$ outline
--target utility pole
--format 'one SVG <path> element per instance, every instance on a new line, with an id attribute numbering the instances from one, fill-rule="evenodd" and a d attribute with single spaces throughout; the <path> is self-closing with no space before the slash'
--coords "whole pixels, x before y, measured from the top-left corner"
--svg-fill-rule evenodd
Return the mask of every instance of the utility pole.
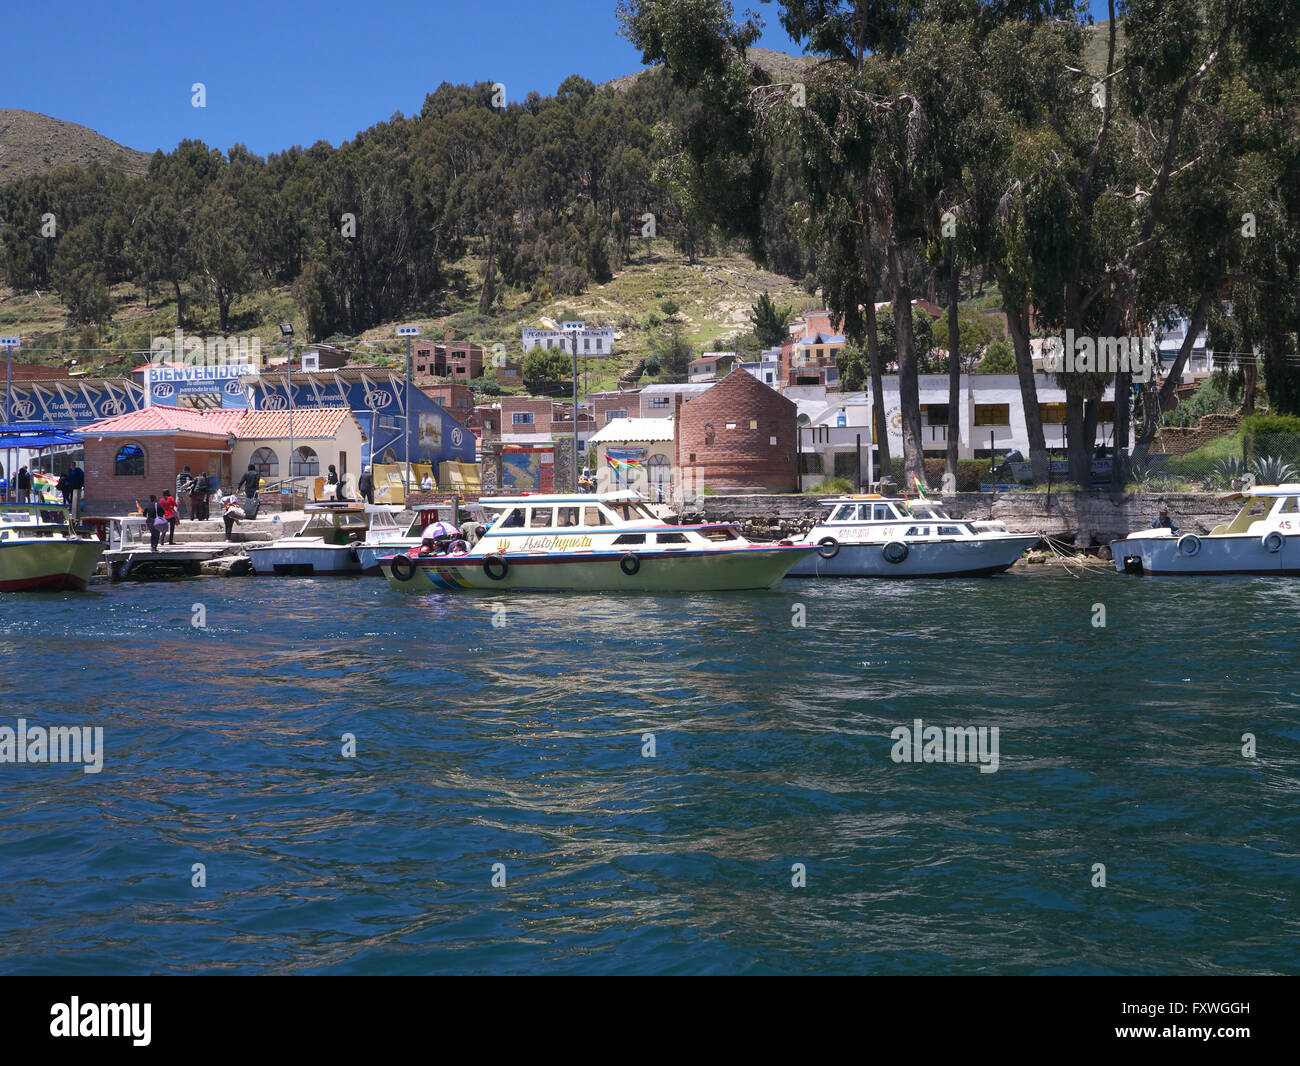
<path id="1" fill-rule="evenodd" d="M 406 337 L 406 368 L 404 402 L 404 432 L 405 484 L 407 493 L 411 492 L 410 434 L 411 382 L 413 374 L 412 339 L 418 332 L 418 326 L 399 326 L 396 334 Z"/>
<path id="2" fill-rule="evenodd" d="M 569 330 L 572 336 L 573 356 L 573 430 L 572 461 L 573 491 L 577 493 L 579 484 L 578 451 L 578 361 L 577 330 Z"/>
<path id="3" fill-rule="evenodd" d="M 3 415 L 4 424 L 8 426 L 11 422 L 12 378 L 12 353 L 14 348 L 21 346 L 21 339 L 17 337 L 0 337 L 0 345 L 6 349 L 6 385 Z"/>
<path id="4" fill-rule="evenodd" d="M 294 489 L 294 475 L 293 471 L 294 455 L 294 406 L 291 379 L 292 347 L 294 331 L 291 323 L 282 323 L 280 327 L 282 335 L 286 338 L 287 350 L 286 369 L 285 373 L 286 395 L 289 405 L 289 448 L 288 465 L 290 506 L 292 509 Z"/>

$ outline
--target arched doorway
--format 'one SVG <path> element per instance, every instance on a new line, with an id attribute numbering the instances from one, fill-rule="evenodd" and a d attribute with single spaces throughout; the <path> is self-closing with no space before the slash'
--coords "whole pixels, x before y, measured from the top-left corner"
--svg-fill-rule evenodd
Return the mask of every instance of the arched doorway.
<path id="1" fill-rule="evenodd" d="M 291 464 L 290 477 L 314 477 L 320 474 L 320 464 L 318 455 L 311 447 L 303 446 L 294 450 Z"/>
<path id="2" fill-rule="evenodd" d="M 653 502 L 663 502 L 668 499 L 671 492 L 671 465 L 667 456 L 660 454 L 656 454 L 649 457 L 647 464 L 649 497 Z"/>

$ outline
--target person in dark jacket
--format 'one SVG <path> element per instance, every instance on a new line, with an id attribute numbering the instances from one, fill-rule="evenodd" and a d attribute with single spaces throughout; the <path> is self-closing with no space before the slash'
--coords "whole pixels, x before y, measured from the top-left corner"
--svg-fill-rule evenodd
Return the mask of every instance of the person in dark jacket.
<path id="1" fill-rule="evenodd" d="M 22 466 L 17 475 L 17 501 L 23 503 L 30 502 L 32 485 L 31 476 L 26 466 Z"/>
<path id="2" fill-rule="evenodd" d="M 327 485 L 334 486 L 334 499 L 338 501 L 346 501 L 348 498 L 345 485 L 339 476 L 334 465 L 332 464 L 328 466 Z"/>
<path id="3" fill-rule="evenodd" d="M 1150 528 L 1157 528 L 1164 527 L 1169 528 L 1174 536 L 1178 536 L 1180 530 L 1169 515 L 1167 505 L 1160 503 L 1158 516 L 1151 521 Z"/>
<path id="4" fill-rule="evenodd" d="M 209 483 L 206 472 L 200 471 L 191 484 L 190 495 L 191 517 L 197 521 L 207 520 L 208 516 Z"/>
<path id="5" fill-rule="evenodd" d="M 358 480 L 358 491 L 365 502 L 373 504 L 374 483 L 370 465 L 366 465 L 363 470 L 362 474 Z"/>
<path id="6" fill-rule="evenodd" d="M 145 524 L 150 534 L 151 542 L 151 552 L 157 552 L 160 538 L 168 527 L 164 510 L 156 495 L 151 495 L 149 504 L 143 507 Z"/>
<path id="7" fill-rule="evenodd" d="M 245 473 L 236 486 L 237 492 L 240 488 L 244 490 L 246 498 L 252 498 L 256 497 L 260 481 L 260 477 L 255 466 L 250 464 Z"/>

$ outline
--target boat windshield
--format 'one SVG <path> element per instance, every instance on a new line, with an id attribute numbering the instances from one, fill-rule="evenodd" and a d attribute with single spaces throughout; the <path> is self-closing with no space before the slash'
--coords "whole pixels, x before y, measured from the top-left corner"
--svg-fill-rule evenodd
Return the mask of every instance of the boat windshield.
<path id="1" fill-rule="evenodd" d="M 337 531 L 353 531 L 364 532 L 366 528 L 366 519 L 363 513 L 345 513 L 322 514 L 312 515 L 298 535 L 304 537 L 324 537 L 329 540 Z"/>

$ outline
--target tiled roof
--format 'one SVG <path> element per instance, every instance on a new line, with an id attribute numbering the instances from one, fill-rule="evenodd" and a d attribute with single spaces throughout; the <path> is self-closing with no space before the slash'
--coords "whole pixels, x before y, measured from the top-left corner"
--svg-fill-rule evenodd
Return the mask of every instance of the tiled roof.
<path id="1" fill-rule="evenodd" d="M 243 410 L 204 410 L 153 405 L 137 411 L 96 422 L 79 430 L 81 434 L 175 433 L 202 434 L 226 438 L 234 435 L 236 427 L 245 414 Z"/>
<path id="2" fill-rule="evenodd" d="M 243 414 L 243 419 L 234 431 L 236 437 L 242 439 L 288 439 L 290 435 L 290 420 L 292 416 L 292 435 L 296 438 L 333 438 L 343 422 L 353 416 L 349 408 L 299 408 L 292 411 L 249 411 Z"/>

